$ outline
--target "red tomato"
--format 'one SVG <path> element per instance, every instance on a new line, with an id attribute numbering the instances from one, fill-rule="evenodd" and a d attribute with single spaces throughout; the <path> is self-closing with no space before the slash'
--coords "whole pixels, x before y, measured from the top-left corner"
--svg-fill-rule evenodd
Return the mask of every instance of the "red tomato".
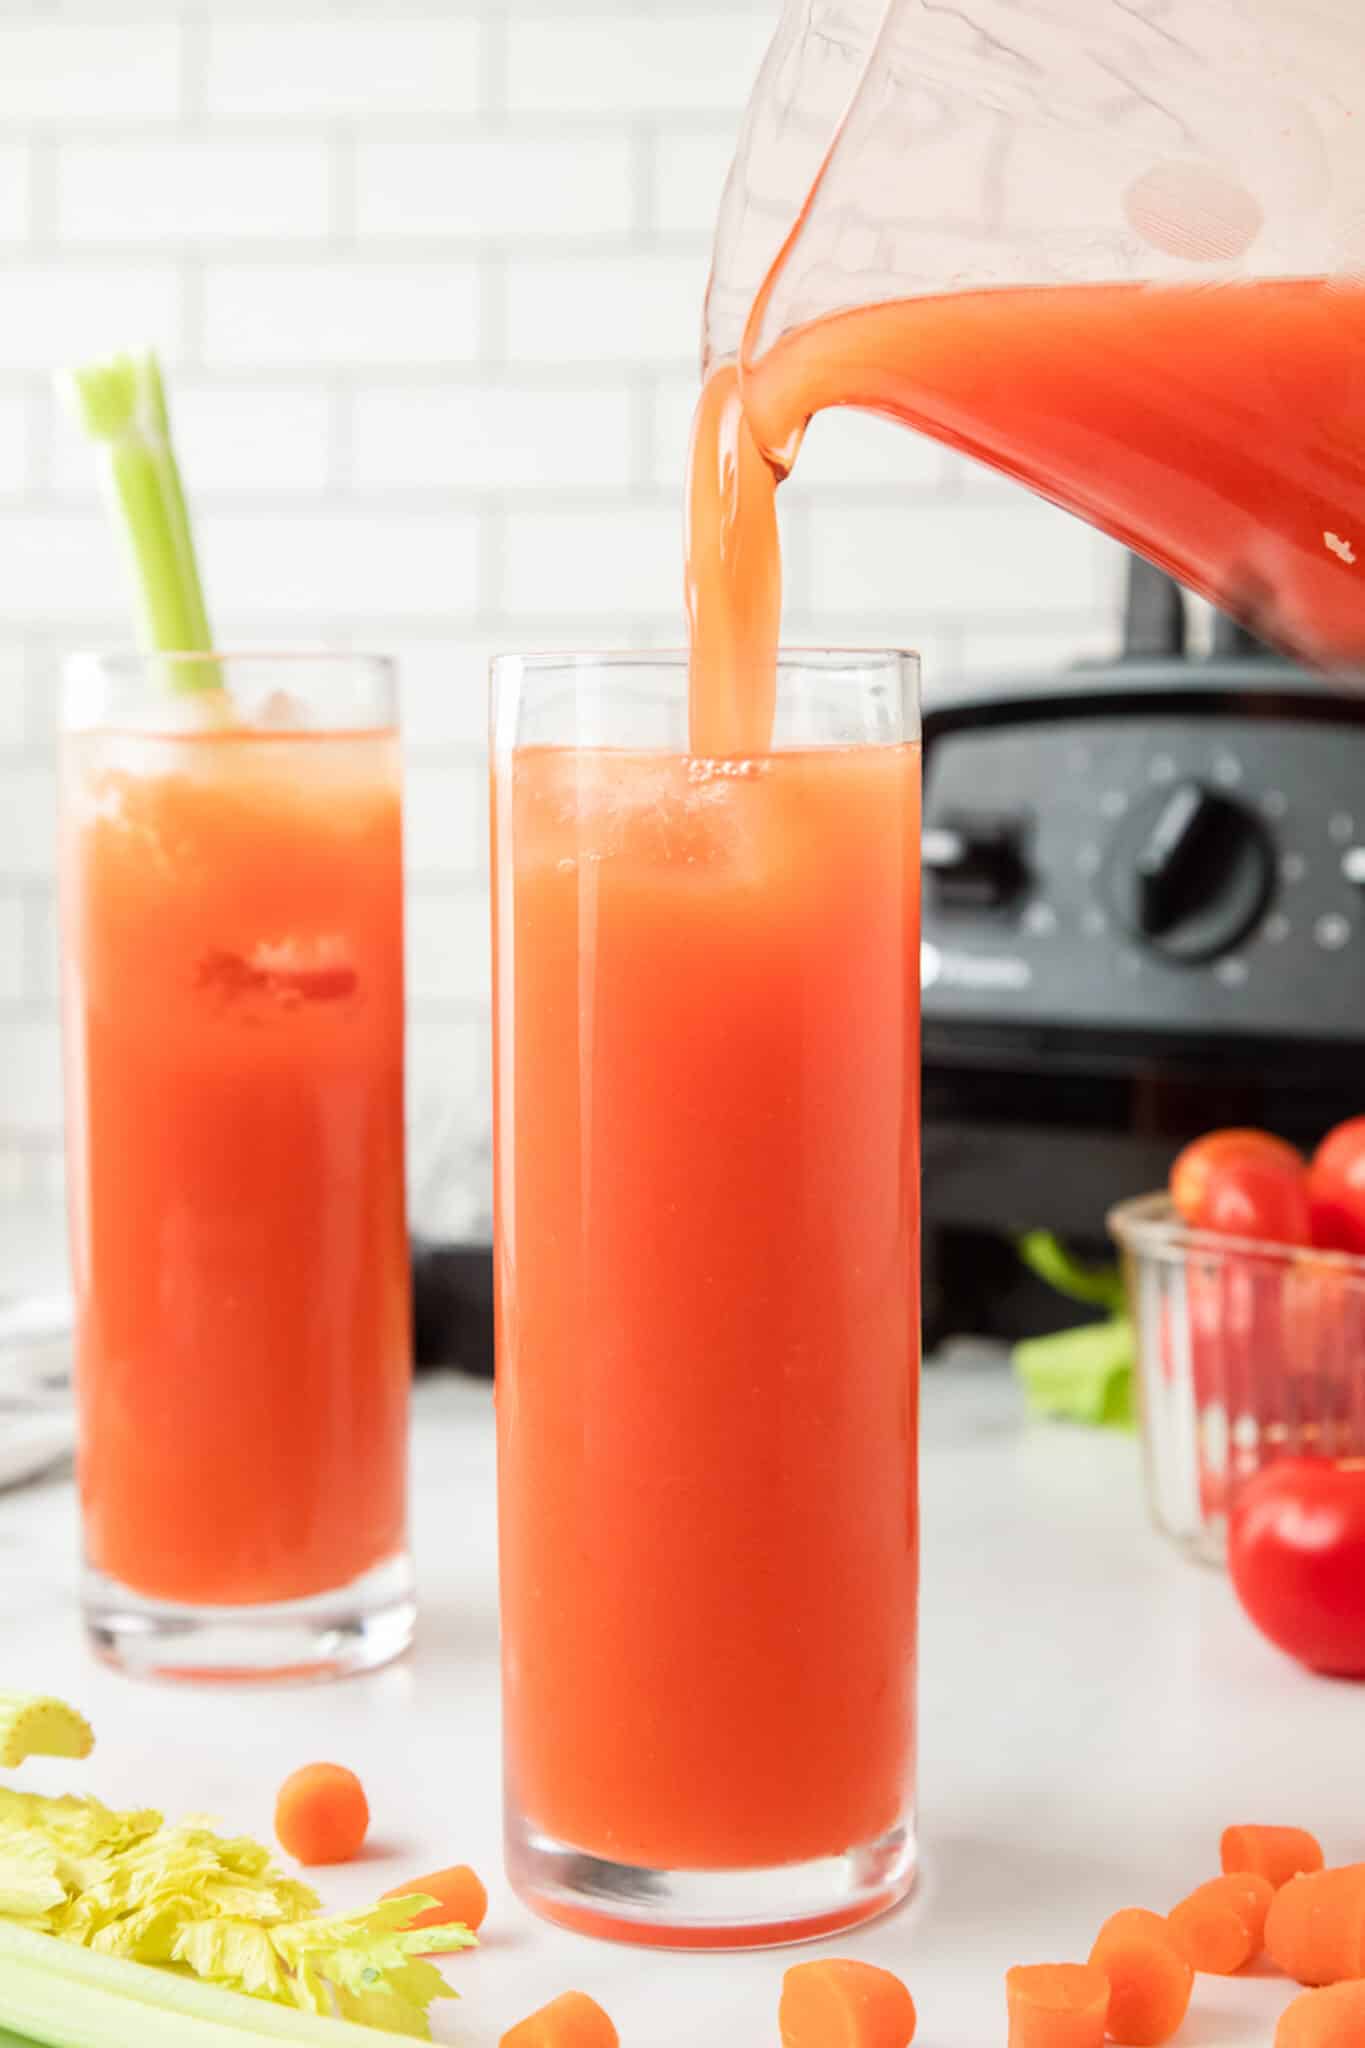
<path id="1" fill-rule="evenodd" d="M 1261 1131 L 1234 1129 L 1211 1133 L 1188 1146 L 1175 1160 L 1170 1177 L 1171 1199 L 1182 1218 L 1191 1228 L 1291 1245 L 1311 1243 L 1311 1221 L 1302 1154 L 1285 1141 Z"/>
<path id="2" fill-rule="evenodd" d="M 1365 1254 L 1365 1115 L 1341 1123 L 1320 1142 L 1309 1167 L 1308 1186 L 1314 1246 Z"/>
<path id="3" fill-rule="evenodd" d="M 1229 1521 L 1229 1566 L 1234 1587 L 1248 1617 L 1273 1644 L 1316 1671 L 1339 1676 L 1365 1677 L 1365 1459 L 1340 1462 L 1309 1459 L 1279 1461 L 1244 1483 L 1236 1492 Z"/>
<path id="4" fill-rule="evenodd" d="M 1211 1179 L 1218 1170 L 1250 1159 L 1279 1164 L 1287 1172 L 1302 1170 L 1304 1162 L 1296 1147 L 1266 1131 L 1248 1128 L 1229 1128 L 1211 1132 L 1187 1145 L 1173 1162 L 1169 1181 L 1172 1200 L 1183 1221 L 1192 1227 L 1208 1227 L 1201 1222 Z"/>

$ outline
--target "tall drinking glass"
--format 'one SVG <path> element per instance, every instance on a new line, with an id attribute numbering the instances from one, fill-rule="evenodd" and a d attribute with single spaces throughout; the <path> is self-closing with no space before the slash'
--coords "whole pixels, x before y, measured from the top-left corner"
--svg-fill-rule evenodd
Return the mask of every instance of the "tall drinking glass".
<path id="1" fill-rule="evenodd" d="M 686 657 L 672 654 L 502 658 L 493 676 L 497 1365 L 508 1870 L 522 1898 L 547 1917 L 587 1931 L 673 1946 L 741 1946 L 793 1939 L 867 1918 L 902 1896 L 914 1878 L 915 1653 L 917 1584 L 919 763 L 916 660 L 898 653 L 789 653 L 780 657 L 774 751 L 749 760 L 689 757 Z"/>
<path id="2" fill-rule="evenodd" d="M 88 656 L 69 664 L 61 756 L 61 877 L 70 1237 L 76 1308 L 85 1623 L 98 1650 L 130 1670 L 188 1676 L 321 1675 L 371 1667 L 409 1641 L 414 1607 L 405 1528 L 410 1316 L 404 1185 L 401 793 L 392 668 L 380 658 L 316 655 Z"/>

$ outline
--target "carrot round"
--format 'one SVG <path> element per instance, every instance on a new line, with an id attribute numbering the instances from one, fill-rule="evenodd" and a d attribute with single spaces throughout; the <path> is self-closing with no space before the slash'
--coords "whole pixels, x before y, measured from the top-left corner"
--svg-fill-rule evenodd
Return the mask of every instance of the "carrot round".
<path id="1" fill-rule="evenodd" d="M 1291 2002 L 1281 2015 L 1275 2035 L 1275 2048 L 1358 2048 L 1365 2039 L 1365 1982 L 1354 1981 L 1305 1992 Z"/>
<path id="2" fill-rule="evenodd" d="M 860 1961 L 821 1957 L 789 1968 L 784 1976 L 779 2008 L 779 2025 L 782 2048 L 909 2048 L 916 2030 L 916 2009 L 907 1987 L 894 1973 Z"/>
<path id="3" fill-rule="evenodd" d="M 1166 1916 L 1172 1934 L 1196 1972 L 1232 1975 L 1261 1952 L 1268 1909 L 1276 1894 L 1268 1878 L 1252 1872 L 1224 1875 L 1199 1886 Z"/>
<path id="4" fill-rule="evenodd" d="M 521 2021 L 501 2037 L 500 2048 L 619 2048 L 619 2035 L 609 2016 L 592 1998 L 579 1991 L 569 1991 L 559 1996 Z"/>
<path id="5" fill-rule="evenodd" d="M 1306 1986 L 1322 1986 L 1365 1976 L 1365 1863 L 1300 1874 L 1278 1889 L 1268 1912 L 1265 1930 L 1265 1948 L 1278 1969 Z"/>
<path id="6" fill-rule="evenodd" d="M 471 1867 L 460 1865 L 417 1877 L 384 1893 L 385 1900 L 423 1893 L 433 1898 L 437 1903 L 418 1912 L 406 1923 L 409 1929 L 418 1930 L 428 1926 L 461 1922 L 473 1932 L 478 1930 L 486 1915 L 488 1901 L 485 1886 Z"/>
<path id="7" fill-rule="evenodd" d="M 275 1811 L 275 1830 L 282 1847 L 301 1864 L 314 1865 L 346 1862 L 358 1854 L 369 1825 L 369 1807 L 359 1777 L 342 1765 L 316 1762 L 294 1771 L 279 1788 Z"/>
<path id="8" fill-rule="evenodd" d="M 1320 1844 L 1310 1832 L 1301 1828 L 1257 1825 L 1244 1825 L 1225 1828 L 1221 1838 L 1221 1868 L 1225 1874 L 1253 1872 L 1265 1877 L 1277 1890 L 1297 1874 L 1323 1870 L 1325 1859 Z"/>
<path id="9" fill-rule="evenodd" d="M 1006 1997 L 1009 2027 L 1007 2048 L 1103 2048 L 1111 1990 L 1103 1972 L 1092 1964 L 1045 1964 L 1012 1967 L 1006 1973 Z"/>
<path id="10" fill-rule="evenodd" d="M 1090 1962 L 1101 1970 L 1110 1984 L 1110 1999 L 1107 2029 L 1110 2038 L 1131 2048 L 1155 2048 L 1176 2033 L 1188 2010 L 1193 1984 L 1193 1970 L 1164 1917 L 1136 1907 L 1116 1913 L 1104 1923 L 1091 1951 Z"/>

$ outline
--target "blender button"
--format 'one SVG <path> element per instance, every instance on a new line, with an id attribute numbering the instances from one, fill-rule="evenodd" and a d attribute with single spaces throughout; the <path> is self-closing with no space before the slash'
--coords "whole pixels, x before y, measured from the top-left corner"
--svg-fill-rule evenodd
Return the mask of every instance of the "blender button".
<path id="1" fill-rule="evenodd" d="M 1245 960 L 1238 956 L 1230 956 L 1218 962 L 1215 971 L 1217 979 L 1226 987 L 1240 987 L 1246 983 L 1248 976 L 1248 969 Z"/>
<path id="2" fill-rule="evenodd" d="M 1289 852 L 1282 856 L 1279 868 L 1281 879 L 1288 883 L 1296 883 L 1303 880 L 1307 872 L 1307 863 L 1303 855 L 1297 852 Z"/>
<path id="3" fill-rule="evenodd" d="M 1264 927 L 1264 938 L 1271 943 L 1281 943 L 1289 937 L 1291 930 L 1290 920 L 1282 912 L 1276 912 L 1267 918 Z"/>
<path id="4" fill-rule="evenodd" d="M 1321 948 L 1331 951 L 1339 950 L 1348 944 L 1351 937 L 1351 926 L 1347 918 L 1338 913 L 1326 913 L 1318 919 L 1314 928 L 1315 939 Z"/>
<path id="5" fill-rule="evenodd" d="M 1057 924 L 1056 912 L 1050 904 L 1044 901 L 1038 901 L 1031 904 L 1025 914 L 1023 921 L 1025 929 L 1032 934 L 1046 937 L 1055 931 Z"/>
<path id="6" fill-rule="evenodd" d="M 1235 756 L 1224 754 L 1216 758 L 1213 767 L 1213 775 L 1216 782 L 1225 787 L 1235 786 L 1241 782 L 1243 772 L 1241 763 Z"/>
<path id="7" fill-rule="evenodd" d="M 1177 771 L 1174 759 L 1166 754 L 1153 755 L 1148 765 L 1149 779 L 1155 783 L 1165 783 L 1174 779 Z"/>
<path id="8" fill-rule="evenodd" d="M 1103 793 L 1100 803 L 1101 812 L 1105 817 L 1114 818 L 1122 816 L 1127 808 L 1128 800 L 1127 793 L 1120 789 L 1111 789 Z"/>

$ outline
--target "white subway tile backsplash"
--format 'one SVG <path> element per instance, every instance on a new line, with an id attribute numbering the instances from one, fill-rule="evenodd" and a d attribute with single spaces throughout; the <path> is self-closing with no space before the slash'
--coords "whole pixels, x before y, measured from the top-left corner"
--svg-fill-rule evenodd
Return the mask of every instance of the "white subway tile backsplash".
<path id="1" fill-rule="evenodd" d="M 515 378 L 442 385 L 401 384 L 358 389 L 354 396 L 351 433 L 352 473 L 359 486 L 465 490 L 525 490 L 535 488 L 624 487 L 631 468 L 631 395 L 619 377 L 582 384 L 545 384 Z"/>
<path id="2" fill-rule="evenodd" d="M 415 1005 L 409 1019 L 407 1077 L 411 1120 L 424 1136 L 435 1126 L 457 1138 L 463 1131 L 466 1143 L 487 1133 L 490 1121 L 490 1035 L 486 1003 L 475 998 L 460 1006 Z M 409 1149 L 413 1164 L 419 1161 L 421 1136 Z"/>
<path id="3" fill-rule="evenodd" d="M 491 982 L 489 911 L 486 889 L 471 889 L 434 896 L 419 890 L 411 893 L 407 911 L 407 969 L 409 986 L 419 1002 L 486 1002 Z"/>
<path id="4" fill-rule="evenodd" d="M 532 627 L 513 619 L 483 631 L 426 640 L 401 639 L 391 647 L 399 663 L 402 682 L 403 733 L 414 755 L 430 750 L 462 750 L 476 762 L 481 785 L 486 778 L 489 717 L 490 664 L 495 656 L 533 651 L 567 651 L 626 645 L 638 636 L 638 628 L 624 618 L 618 631 L 605 631 L 597 618 L 586 631 L 583 617 L 556 618 L 537 611 Z M 666 637 L 676 641 L 678 629 L 676 619 Z"/>
<path id="5" fill-rule="evenodd" d="M 554 257 L 512 260 L 507 267 L 507 352 L 513 363 L 614 363 L 624 367 L 687 366 L 699 359 L 701 303 L 707 272 L 707 258 L 640 253 L 606 258 Z"/>
<path id="6" fill-rule="evenodd" d="M 0 1006 L 18 1003 L 27 996 L 27 930 L 26 907 L 22 893 L 10 887 L 0 886 Z M 6 1021 L 0 1009 L 0 1034 L 4 1033 Z"/>
<path id="7" fill-rule="evenodd" d="M 179 355 L 183 328 L 183 281 L 171 264 L 63 261 L 54 256 L 46 260 L 0 263 L 0 369 L 30 369 L 47 372 L 62 364 L 85 362 L 120 347 L 157 346 L 169 359 Z"/>
<path id="8" fill-rule="evenodd" d="M 0 143 L 0 242 L 19 242 L 27 236 L 30 226 L 31 159 L 28 147 L 24 143 Z"/>
<path id="9" fill-rule="evenodd" d="M 188 376 L 175 379 L 173 394 L 175 439 L 183 477 L 193 504 L 208 493 L 257 492 L 264 494 L 324 491 L 330 477 L 332 402 L 326 389 L 310 385 L 273 385 L 256 378 L 243 385 Z M 53 486 L 61 492 L 94 494 L 98 471 L 90 444 L 73 422 L 63 416 L 59 419 L 52 459 Z"/>
<path id="10" fill-rule="evenodd" d="M 686 471 L 692 421 L 700 388 L 699 368 L 657 380 L 653 393 L 648 471 L 651 481 L 662 490 L 681 490 Z"/>
<path id="11" fill-rule="evenodd" d="M 361 234 L 379 237 L 445 236 L 502 238 L 623 235 L 630 227 L 633 207 L 630 138 L 574 133 L 546 136 L 515 134 L 451 140 L 361 140 L 356 163 L 357 218 Z"/>
<path id="12" fill-rule="evenodd" d="M 724 123 L 696 133 L 663 127 L 654 143 L 654 227 L 662 233 L 693 235 L 709 245 L 714 231 L 720 197 L 736 148 L 736 130 L 733 124 Z"/>
<path id="13" fill-rule="evenodd" d="M 1054 508 L 1038 503 L 1017 507 L 950 502 L 919 507 L 818 504 L 808 508 L 810 600 L 818 610 L 847 616 L 867 607 L 903 609 L 908 621 L 954 613 L 976 616 L 1099 606 L 1106 593 L 1109 542 Z"/>
<path id="14" fill-rule="evenodd" d="M 676 504 L 623 503 L 618 509 L 591 505 L 552 511 L 510 509 L 505 518 L 501 609 L 533 620 L 550 614 L 565 618 L 654 613 L 682 614 L 681 497 Z"/>
<path id="15" fill-rule="evenodd" d="M 0 641 L 0 748 L 20 747 L 28 737 L 28 666 L 23 645 Z M 5 817 L 0 811 L 0 865 L 2 865 L 5 841 Z"/>
<path id="16" fill-rule="evenodd" d="M 167 119 L 180 111 L 180 30 L 175 23 L 128 19 L 111 22 L 0 19 L 0 121 L 15 122 L 101 123 Z"/>
<path id="17" fill-rule="evenodd" d="M 28 483 L 30 464 L 30 401 L 25 390 L 0 390 L 0 498 L 22 492 Z"/>
<path id="18" fill-rule="evenodd" d="M 474 751 L 410 755 L 404 766 L 405 858 L 409 876 L 425 883 L 476 878 L 486 867 L 485 797 L 486 763 Z"/>
<path id="19" fill-rule="evenodd" d="M 117 545 L 104 518 L 89 512 L 56 513 L 35 509 L 16 511 L 0 510 L 0 628 L 19 625 L 58 629 L 78 622 L 84 631 L 126 612 L 125 587 Z M 0 868 L 3 864 L 5 834 L 0 830 Z"/>
<path id="20" fill-rule="evenodd" d="M 55 886 L 37 886 L 29 884 L 24 891 L 25 955 L 25 997 L 30 1003 L 52 1010 L 56 1008 L 60 990 L 60 951 L 58 937 L 58 918 Z"/>
<path id="21" fill-rule="evenodd" d="M 6 1021 L 4 1028 L 5 1057 L 0 1062 L 0 1141 L 7 1135 L 25 1138 L 59 1130 L 61 1117 L 61 1082 L 59 1041 L 54 1019 L 20 1016 Z"/>
<path id="22" fill-rule="evenodd" d="M 478 350 L 480 279 L 476 264 L 456 260 L 412 265 L 341 261 L 333 263 L 210 264 L 204 279 L 205 359 L 213 366 L 312 366 L 327 368 L 372 364 L 437 364 L 472 360 Z"/>
<path id="23" fill-rule="evenodd" d="M 494 651 L 679 643 L 682 627 L 681 496 L 714 207 L 777 2 L 773 0 L 27 0 L 0 10 L 0 1182 L 56 1183 L 60 1125 L 54 1016 L 53 757 L 60 657 L 74 641 L 127 642 L 133 625 L 120 543 L 96 497 L 96 456 L 50 394 L 53 366 L 148 343 L 162 352 L 218 637 L 378 644 L 400 657 L 408 763 L 410 1070 L 422 1128 L 447 1114 L 471 1132 L 488 1123 L 486 666 Z M 861 415 L 818 419 L 781 503 L 790 641 L 917 642 L 926 653 L 926 697 L 1109 649 L 1116 606 L 1119 553 L 959 456 Z"/>
<path id="24" fill-rule="evenodd" d="M 55 774 L 53 766 L 16 755 L 0 759 L 0 812 L 6 823 L 0 839 L 0 879 L 42 879 L 53 874 L 56 841 Z"/>
<path id="25" fill-rule="evenodd" d="M 739 0 L 730 9 L 690 7 L 668 14 L 637 10 L 608 13 L 577 6 L 549 14 L 508 12 L 508 100 L 513 111 L 641 115 L 682 111 L 740 112 L 748 98 L 761 58 L 776 25 L 775 8 Z"/>
<path id="26" fill-rule="evenodd" d="M 903 492 L 911 496 L 945 490 L 956 458 L 929 437 L 910 432 L 874 414 L 846 408 L 819 414 L 809 425 L 789 489 L 800 494 L 884 486 L 888 494 Z"/>
<path id="27" fill-rule="evenodd" d="M 71 240 L 133 244 L 185 240 L 248 239 L 283 240 L 324 235 L 330 222 L 331 164 L 327 141 L 283 139 L 227 141 L 178 136 L 174 140 L 73 142 L 63 145 L 57 163 L 57 217 L 59 234 Z"/>
<path id="28" fill-rule="evenodd" d="M 208 29 L 207 102 L 210 115 L 290 117 L 327 116 L 368 118 L 422 114 L 470 114 L 478 108 L 483 28 L 477 18 L 461 18 L 455 5 L 411 17 L 384 10 L 383 0 L 371 0 L 367 18 L 272 20 L 264 7 L 255 21 L 212 20 Z"/>
<path id="29" fill-rule="evenodd" d="M 422 640 L 404 638 L 389 643 L 400 673 L 402 730 L 410 754 L 427 749 L 464 749 L 477 758 L 483 774 L 488 730 L 489 664 L 493 654 L 504 649 L 495 636 L 471 634 Z"/>
<path id="30" fill-rule="evenodd" d="M 1068 667 L 1081 660 L 1111 657 L 1118 651 L 1118 631 L 1113 607 L 1071 613 L 1052 619 L 1027 616 L 1010 625 L 968 626 L 962 635 L 962 671 L 971 681 L 996 682 L 1013 678 L 1038 678 Z"/>
<path id="31" fill-rule="evenodd" d="M 291 516 L 210 511 L 197 522 L 205 580 L 220 639 L 233 636 L 233 620 L 277 620 L 296 624 L 304 638 L 316 635 L 318 620 L 410 614 L 458 619 L 475 609 L 478 583 L 479 522 L 473 515 L 438 513 L 426 515 L 348 508 L 321 502 Z"/>

